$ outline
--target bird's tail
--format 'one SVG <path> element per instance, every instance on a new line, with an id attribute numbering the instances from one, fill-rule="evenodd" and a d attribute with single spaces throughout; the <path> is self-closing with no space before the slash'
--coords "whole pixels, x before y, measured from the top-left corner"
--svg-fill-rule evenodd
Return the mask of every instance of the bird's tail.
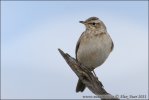
<path id="1" fill-rule="evenodd" d="M 80 92 L 78 91 L 83 92 L 86 86 L 85 87 L 85 83 L 84 85 L 80 79 L 79 78 L 76 88 L 76 92 Z"/>

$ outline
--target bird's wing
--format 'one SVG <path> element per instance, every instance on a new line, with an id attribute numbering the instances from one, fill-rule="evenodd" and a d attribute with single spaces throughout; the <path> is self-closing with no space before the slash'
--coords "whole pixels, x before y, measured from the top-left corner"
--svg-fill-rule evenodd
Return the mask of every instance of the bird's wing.
<path id="1" fill-rule="evenodd" d="M 77 41 L 75 53 L 76 57 L 76 61 L 77 59 L 77 52 L 79 48 L 82 36 L 83 36 L 84 32 L 83 32 L 80 37 L 78 41 Z"/>
<path id="2" fill-rule="evenodd" d="M 114 45 L 113 40 L 112 42 L 111 49 L 111 53 L 113 51 Z"/>
<path id="3" fill-rule="evenodd" d="M 114 48 L 114 44 L 109 34 L 107 34 L 110 38 L 112 43 L 111 46 L 111 52 L 112 52 Z"/>

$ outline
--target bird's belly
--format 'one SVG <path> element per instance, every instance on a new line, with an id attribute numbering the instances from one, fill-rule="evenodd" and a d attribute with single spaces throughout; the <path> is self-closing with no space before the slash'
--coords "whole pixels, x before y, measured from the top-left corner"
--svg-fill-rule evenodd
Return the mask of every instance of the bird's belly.
<path id="1" fill-rule="evenodd" d="M 102 41 L 98 39 L 93 39 L 95 40 L 91 40 L 84 44 L 79 47 L 78 53 L 77 56 L 78 54 L 77 58 L 80 63 L 84 65 L 90 70 L 92 70 L 104 63 L 105 59 L 106 60 L 110 53 L 110 49 L 111 45 L 110 47 L 109 43 L 105 43 Z"/>

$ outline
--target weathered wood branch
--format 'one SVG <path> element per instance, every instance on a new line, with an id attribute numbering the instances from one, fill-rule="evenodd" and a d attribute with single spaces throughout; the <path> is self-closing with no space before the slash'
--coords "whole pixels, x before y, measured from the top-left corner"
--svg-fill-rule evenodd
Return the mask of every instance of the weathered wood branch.
<path id="1" fill-rule="evenodd" d="M 67 63 L 70 67 L 75 73 L 79 78 L 88 88 L 91 92 L 98 96 L 103 100 L 109 99 L 114 100 L 119 100 L 118 98 L 113 96 L 106 91 L 103 87 L 102 83 L 100 82 L 96 76 L 94 76 L 94 75 L 91 71 L 87 70 L 85 66 L 81 65 L 80 63 L 75 60 L 77 59 L 75 59 L 68 54 L 63 52 L 62 50 L 58 49 L 60 53 L 63 57 Z"/>

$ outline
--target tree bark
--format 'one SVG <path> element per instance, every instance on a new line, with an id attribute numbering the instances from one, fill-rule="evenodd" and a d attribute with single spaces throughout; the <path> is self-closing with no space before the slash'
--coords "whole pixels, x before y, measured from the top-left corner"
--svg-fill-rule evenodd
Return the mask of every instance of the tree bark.
<path id="1" fill-rule="evenodd" d="M 113 96 L 104 89 L 102 84 L 95 75 L 84 66 L 78 62 L 75 60 L 77 59 L 75 59 L 68 54 L 63 52 L 61 49 L 58 49 L 60 53 L 63 57 L 67 63 L 74 72 L 78 77 L 86 86 L 90 91 L 101 98 L 101 100 L 111 100 L 109 99 L 114 100 L 119 100 L 119 98 Z"/>

